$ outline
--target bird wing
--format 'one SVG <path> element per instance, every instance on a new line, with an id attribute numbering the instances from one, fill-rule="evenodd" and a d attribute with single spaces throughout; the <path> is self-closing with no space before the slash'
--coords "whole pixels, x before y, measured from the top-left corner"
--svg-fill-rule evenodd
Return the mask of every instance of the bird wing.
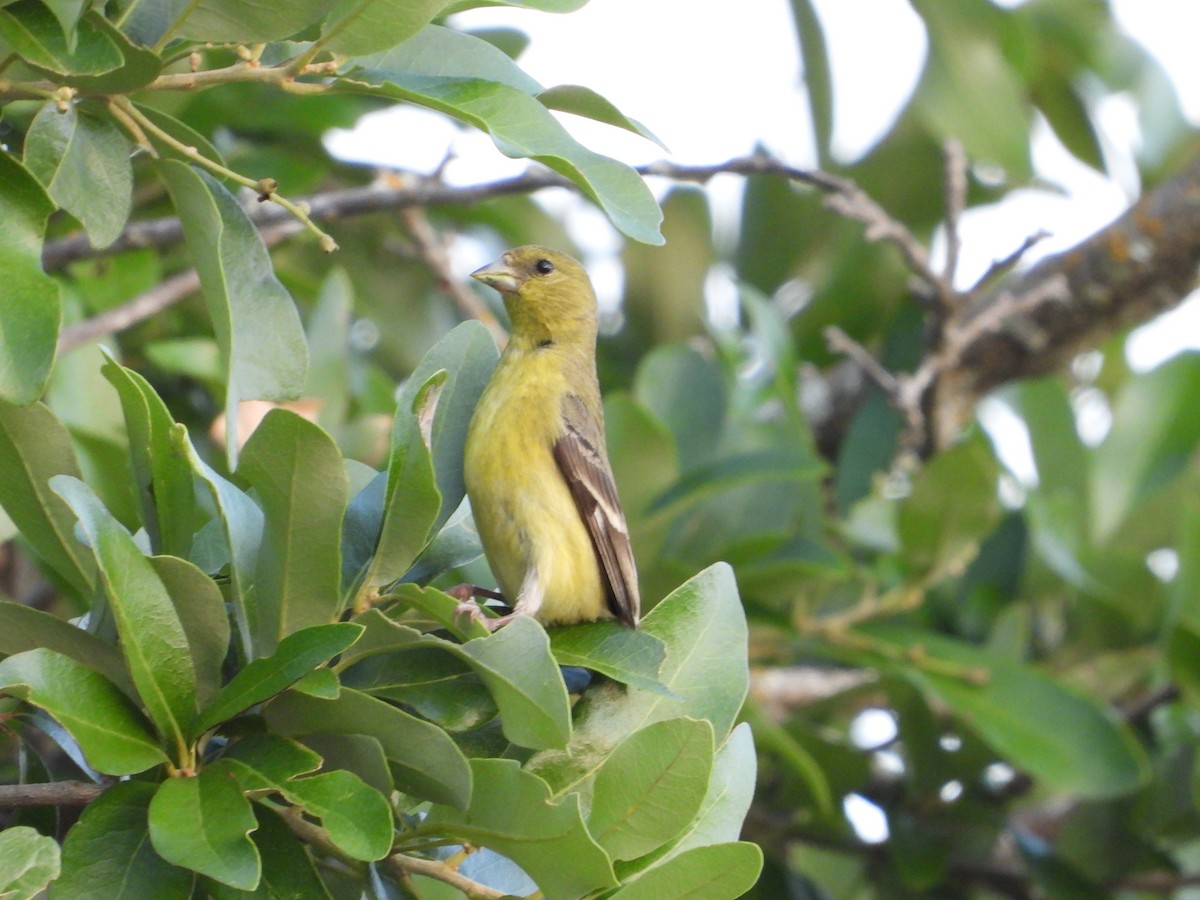
<path id="1" fill-rule="evenodd" d="M 577 395 L 571 394 L 564 399 L 562 409 L 564 430 L 553 446 L 553 456 L 566 481 L 595 549 L 611 612 L 626 625 L 636 628 L 640 615 L 640 604 L 636 568 L 629 537 L 627 522 L 618 500 L 616 488 L 604 448 L 602 429 L 596 417 Z"/>

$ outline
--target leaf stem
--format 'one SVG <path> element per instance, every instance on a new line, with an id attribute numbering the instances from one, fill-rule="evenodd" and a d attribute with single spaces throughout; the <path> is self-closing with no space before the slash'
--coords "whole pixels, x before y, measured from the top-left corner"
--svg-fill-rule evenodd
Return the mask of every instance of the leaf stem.
<path id="1" fill-rule="evenodd" d="M 258 192 L 260 202 L 271 200 L 283 207 L 317 236 L 321 249 L 328 253 L 339 248 L 332 236 L 322 230 L 312 221 L 306 204 L 298 204 L 277 193 L 278 184 L 274 179 L 266 178 L 256 181 L 204 156 L 194 147 L 185 144 L 159 127 L 141 112 L 127 97 L 117 96 L 110 99 L 110 108 L 126 127 L 131 127 L 143 146 L 148 146 L 146 139 L 147 132 L 170 147 L 216 175 Z"/>

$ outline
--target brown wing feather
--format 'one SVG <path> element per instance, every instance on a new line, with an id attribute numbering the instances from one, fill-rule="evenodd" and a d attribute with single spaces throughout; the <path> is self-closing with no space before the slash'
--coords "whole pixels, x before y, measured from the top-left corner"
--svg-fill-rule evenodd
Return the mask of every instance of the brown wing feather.
<path id="1" fill-rule="evenodd" d="M 566 481 L 593 544 L 606 588 L 609 608 L 618 619 L 630 627 L 637 627 L 640 614 L 640 601 L 635 563 L 631 547 L 626 519 L 618 500 L 616 488 L 604 449 L 601 427 L 594 416 L 577 396 L 571 394 L 563 402 L 564 433 L 553 445 L 553 455 Z"/>

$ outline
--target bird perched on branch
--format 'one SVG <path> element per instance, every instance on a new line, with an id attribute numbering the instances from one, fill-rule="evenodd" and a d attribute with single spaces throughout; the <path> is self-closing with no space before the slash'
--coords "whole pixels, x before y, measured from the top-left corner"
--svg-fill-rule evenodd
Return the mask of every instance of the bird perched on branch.
<path id="1" fill-rule="evenodd" d="M 638 626 L 640 603 L 635 562 L 606 451 L 602 407 L 596 371 L 597 312 L 594 291 L 582 264 L 564 253 L 538 246 L 524 246 L 506 252 L 500 260 L 471 274 L 501 292 L 512 326 L 512 335 L 471 419 L 465 449 L 464 476 L 476 523 L 490 567 L 513 611 L 508 617 L 483 620 L 493 629 L 517 615 L 530 615 L 547 626 L 614 617 L 630 627 Z M 455 593 L 461 601 L 485 592 L 465 585 Z M 466 611 L 481 615 L 475 603 L 463 602 Z"/>

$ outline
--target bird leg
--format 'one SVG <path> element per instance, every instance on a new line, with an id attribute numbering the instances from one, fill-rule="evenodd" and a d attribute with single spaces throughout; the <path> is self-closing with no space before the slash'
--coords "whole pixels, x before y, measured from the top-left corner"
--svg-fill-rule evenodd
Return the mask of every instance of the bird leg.
<path id="1" fill-rule="evenodd" d="M 501 593 L 468 583 L 463 583 L 450 588 L 445 592 L 459 601 L 454 611 L 456 615 L 465 615 L 472 619 L 481 623 L 490 631 L 494 631 L 511 620 L 512 614 L 497 618 L 488 617 L 474 598 L 481 597 L 504 601 L 504 597 Z"/>

